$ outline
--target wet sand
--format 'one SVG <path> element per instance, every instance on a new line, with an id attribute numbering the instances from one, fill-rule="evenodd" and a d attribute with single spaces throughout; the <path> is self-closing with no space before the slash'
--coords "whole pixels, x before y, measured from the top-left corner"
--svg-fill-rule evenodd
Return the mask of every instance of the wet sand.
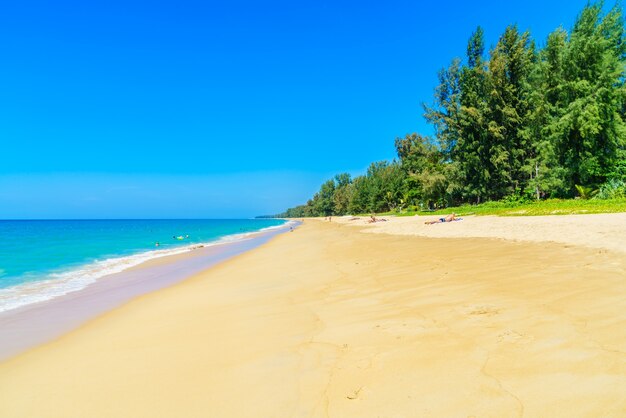
<path id="1" fill-rule="evenodd" d="M 153 416 L 218 417 L 469 417 L 565 416 L 570 417 L 618 417 L 626 415 L 626 260 L 623 252 L 556 242 L 520 242 L 491 238 L 430 238 L 411 235 L 365 234 L 372 227 L 314 220 L 257 248 L 171 287 L 144 295 L 64 336 L 0 364 L 0 416 L 74 417 Z"/>
<path id="2" fill-rule="evenodd" d="M 0 313 L 0 362 L 35 346 L 52 340 L 78 327 L 89 320 L 121 305 L 136 297 L 174 284 L 192 276 L 236 255 L 261 245 L 277 234 L 284 232 L 295 223 L 289 223 L 277 228 L 250 234 L 232 241 L 218 242 L 208 245 L 199 245 L 188 251 L 149 260 L 122 272 L 105 276 L 83 289 L 48 300 L 28 305 Z"/>

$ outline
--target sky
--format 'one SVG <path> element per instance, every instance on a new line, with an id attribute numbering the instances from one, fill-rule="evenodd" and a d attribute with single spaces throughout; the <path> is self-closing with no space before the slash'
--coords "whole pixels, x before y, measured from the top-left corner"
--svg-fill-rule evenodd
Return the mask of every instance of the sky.
<path id="1" fill-rule="evenodd" d="M 516 23 L 521 30 L 530 30 L 539 46 L 557 26 L 569 29 L 588 0 L 464 1 L 182 1 L 33 1 L 5 2 L 0 21 L 0 219 L 161 218 L 236 218 L 281 212 L 288 207 L 306 202 L 324 181 L 340 171 L 360 175 L 372 161 L 395 158 L 394 138 L 413 132 L 432 135 L 432 129 L 423 118 L 422 102 L 431 103 L 438 71 L 456 57 L 463 57 L 469 36 L 478 24 L 484 28 L 487 46 L 493 46 L 507 25 Z"/>

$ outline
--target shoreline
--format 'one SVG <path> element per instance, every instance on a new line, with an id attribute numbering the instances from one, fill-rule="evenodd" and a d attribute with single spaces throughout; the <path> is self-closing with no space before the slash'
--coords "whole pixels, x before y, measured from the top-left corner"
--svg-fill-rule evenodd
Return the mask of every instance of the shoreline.
<path id="1" fill-rule="evenodd" d="M 138 250 L 129 254 L 105 255 L 89 261 L 81 262 L 70 267 L 62 267 L 38 274 L 46 277 L 35 280 L 31 280 L 10 286 L 0 288 L 0 314 L 20 308 L 51 300 L 83 289 L 106 277 L 127 271 L 155 260 L 188 253 L 201 248 L 217 246 L 232 242 L 236 242 L 244 240 L 251 236 L 281 227 L 285 224 L 261 228 L 248 232 L 235 232 L 207 241 L 181 244 L 165 248 L 155 248 Z"/>
<path id="2" fill-rule="evenodd" d="M 263 244 L 294 225 L 294 221 L 289 221 L 282 225 L 244 234 L 238 234 L 206 244 L 191 244 L 169 254 L 149 258 L 122 271 L 102 276 L 81 289 L 43 300 L 0 312 L 0 358 L 0 363 L 29 349 L 57 338 L 79 327 L 94 318 L 118 307 L 138 296 L 167 287 L 186 279 L 217 264 Z"/>
<path id="3" fill-rule="evenodd" d="M 455 416 L 621 416 L 626 410 L 626 285 L 626 259 L 622 253 L 551 242 L 506 241 L 489 238 L 428 238 L 423 236 L 362 233 L 369 229 L 365 224 L 351 228 L 337 222 L 307 220 L 292 234 L 281 234 L 267 243 L 167 288 L 142 295 L 59 338 L 0 363 L 0 415 L 51 417 L 169 416 L 274 417 Z M 437 226 L 456 227 L 461 223 Z"/>

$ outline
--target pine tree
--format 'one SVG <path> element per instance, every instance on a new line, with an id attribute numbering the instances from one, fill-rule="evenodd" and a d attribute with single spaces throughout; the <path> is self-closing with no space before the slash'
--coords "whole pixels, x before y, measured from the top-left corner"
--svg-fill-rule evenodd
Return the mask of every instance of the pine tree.
<path id="1" fill-rule="evenodd" d="M 439 142 L 439 146 L 446 156 L 450 156 L 458 141 L 460 132 L 459 123 L 461 87 L 460 85 L 461 63 L 460 59 L 454 59 L 448 68 L 440 70 L 438 74 L 439 84 L 435 89 L 434 104 L 430 106 L 426 104 L 423 105 L 425 111 L 424 116 L 427 120 L 434 125 L 437 138 Z"/>
<path id="2" fill-rule="evenodd" d="M 563 62 L 568 40 L 567 32 L 560 27 L 549 35 L 544 49 L 540 51 L 538 61 L 530 78 L 530 83 L 532 87 L 530 97 L 531 107 L 524 133 L 531 140 L 533 145 L 530 154 L 529 176 L 530 180 L 529 185 L 534 192 L 535 198 L 563 196 L 564 192 L 564 185 L 565 171 L 558 161 L 554 137 L 559 135 L 555 130 L 556 125 L 552 121 L 559 118 L 563 113 L 564 87 Z"/>
<path id="3" fill-rule="evenodd" d="M 491 199 L 498 199 L 515 194 L 524 195 L 529 181 L 528 168 L 532 153 L 532 141 L 524 131 L 529 116 L 532 112 L 530 97 L 530 78 L 535 61 L 535 50 L 528 31 L 520 34 L 516 26 L 508 26 L 491 52 L 489 64 L 489 76 L 490 80 L 488 136 L 489 158 L 491 170 L 488 189 Z"/>
<path id="4" fill-rule="evenodd" d="M 457 165 L 457 172 L 461 177 L 463 198 L 478 203 L 488 195 L 488 184 L 492 166 L 489 159 L 487 120 L 489 114 L 488 103 L 488 85 L 489 79 L 484 59 L 484 37 L 482 28 L 478 27 L 469 40 L 467 48 L 467 59 L 468 65 L 462 68 L 460 79 L 460 95 L 459 138 L 451 154 Z"/>
<path id="5" fill-rule="evenodd" d="M 567 43 L 562 62 L 562 83 L 550 101 L 554 108 L 550 130 L 553 134 L 558 159 L 565 172 L 565 183 L 570 193 L 574 193 L 575 185 L 597 185 L 606 181 L 608 175 L 618 161 L 620 151 L 624 146 L 624 140 L 626 132 L 623 118 L 625 105 L 624 68 L 625 49 L 624 24 L 621 9 L 616 6 L 606 16 L 602 17 L 602 3 L 595 3 L 584 8 L 577 20 Z"/>

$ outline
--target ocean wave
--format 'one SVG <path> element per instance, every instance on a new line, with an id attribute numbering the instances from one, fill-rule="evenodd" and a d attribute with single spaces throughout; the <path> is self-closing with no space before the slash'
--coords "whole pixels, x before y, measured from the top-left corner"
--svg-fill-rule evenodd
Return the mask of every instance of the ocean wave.
<path id="1" fill-rule="evenodd" d="M 45 279 L 31 281 L 17 285 L 4 288 L 0 288 L 0 312 L 4 312 L 32 304 L 45 301 L 77 291 L 81 290 L 94 283 L 99 279 L 109 275 L 121 272 L 153 259 L 189 252 L 195 249 L 248 240 L 256 234 L 286 227 L 291 226 L 289 222 L 280 225 L 264 228 L 257 231 L 227 235 L 216 240 L 203 243 L 196 243 L 169 249 L 151 250 L 127 256 L 114 257 L 95 261 L 77 268 L 66 271 L 48 274 Z"/>
<path id="2" fill-rule="evenodd" d="M 273 230 L 282 228 L 291 227 L 295 226 L 299 224 L 299 222 L 290 220 L 291 221 L 287 221 L 284 223 L 279 225 L 271 226 L 259 229 L 256 233 L 261 232 Z"/>

